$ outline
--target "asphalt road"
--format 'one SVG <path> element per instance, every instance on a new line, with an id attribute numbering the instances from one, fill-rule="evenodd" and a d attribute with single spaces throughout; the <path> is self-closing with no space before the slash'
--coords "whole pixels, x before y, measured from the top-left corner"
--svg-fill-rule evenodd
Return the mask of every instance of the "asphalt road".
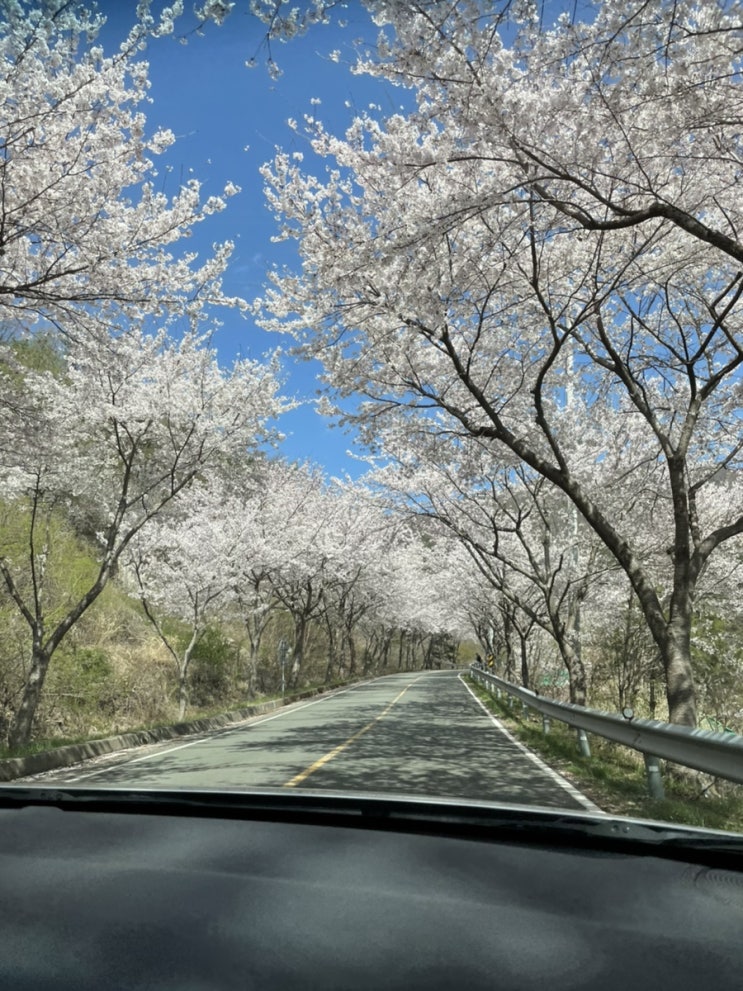
<path id="1" fill-rule="evenodd" d="M 455 671 L 391 675 L 307 702 L 297 703 L 268 716 L 255 717 L 232 728 L 187 742 L 158 744 L 24 780 L 28 783 L 51 782 L 106 787 L 251 789 L 284 787 L 454 797 L 577 809 L 595 809 L 592 803 L 505 733 L 473 695 Z"/>

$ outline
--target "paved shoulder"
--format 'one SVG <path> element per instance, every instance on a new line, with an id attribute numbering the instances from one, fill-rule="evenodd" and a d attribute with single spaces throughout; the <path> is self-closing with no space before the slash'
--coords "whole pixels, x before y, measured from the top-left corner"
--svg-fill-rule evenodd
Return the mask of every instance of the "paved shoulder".
<path id="1" fill-rule="evenodd" d="M 558 786 L 557 795 L 564 797 L 566 793 L 573 801 L 563 803 L 564 807 L 571 807 L 575 806 L 595 812 L 601 811 L 590 798 L 584 795 L 570 782 L 547 764 L 512 735 L 494 715 L 490 713 L 465 682 L 460 679 L 460 682 L 467 691 L 484 716 L 499 734 L 498 750 L 503 755 L 501 738 L 503 737 L 535 766 L 543 777 L 544 775 Z M 544 801 L 544 805 L 552 805 L 552 801 Z"/>

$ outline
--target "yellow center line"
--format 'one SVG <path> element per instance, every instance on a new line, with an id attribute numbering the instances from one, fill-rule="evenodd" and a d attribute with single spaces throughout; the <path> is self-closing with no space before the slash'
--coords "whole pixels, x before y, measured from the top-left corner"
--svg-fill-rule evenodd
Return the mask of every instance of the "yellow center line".
<path id="1" fill-rule="evenodd" d="M 415 680 L 405 687 L 387 706 L 378 716 L 344 742 L 317 760 L 286 783 L 283 787 L 294 787 L 302 782 L 313 773 L 334 758 L 373 727 L 379 721 L 385 716 L 415 682 Z"/>

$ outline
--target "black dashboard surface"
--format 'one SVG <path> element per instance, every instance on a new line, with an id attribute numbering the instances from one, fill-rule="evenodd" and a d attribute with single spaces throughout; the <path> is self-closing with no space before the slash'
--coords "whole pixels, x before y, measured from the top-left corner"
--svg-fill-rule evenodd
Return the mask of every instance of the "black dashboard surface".
<path id="1" fill-rule="evenodd" d="M 40 806 L 0 810 L 0 987 L 11 989 L 223 989 L 444 989 L 511 989 L 548 991 L 665 988 L 740 987 L 743 971 L 743 873 L 659 857 L 439 836 L 311 824 L 148 814 L 87 813 Z"/>

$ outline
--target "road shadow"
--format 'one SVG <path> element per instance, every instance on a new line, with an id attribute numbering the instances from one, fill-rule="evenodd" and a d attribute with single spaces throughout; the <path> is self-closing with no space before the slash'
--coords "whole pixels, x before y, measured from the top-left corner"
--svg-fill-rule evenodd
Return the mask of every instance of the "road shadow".
<path id="1" fill-rule="evenodd" d="M 326 704 L 297 710 L 281 719 L 261 722 L 220 734 L 197 746 L 181 748 L 134 763 L 121 764 L 90 777 L 85 783 L 101 786 L 154 787 L 218 787 L 225 788 L 282 787 L 325 755 L 340 751 L 300 781 L 299 787 L 315 790 L 357 791 L 482 800 L 575 809 L 585 807 L 496 727 L 456 676 L 410 676 L 399 680 L 400 688 L 411 685 L 403 697 L 380 719 L 391 698 L 381 702 L 379 683 L 361 686 Z"/>

